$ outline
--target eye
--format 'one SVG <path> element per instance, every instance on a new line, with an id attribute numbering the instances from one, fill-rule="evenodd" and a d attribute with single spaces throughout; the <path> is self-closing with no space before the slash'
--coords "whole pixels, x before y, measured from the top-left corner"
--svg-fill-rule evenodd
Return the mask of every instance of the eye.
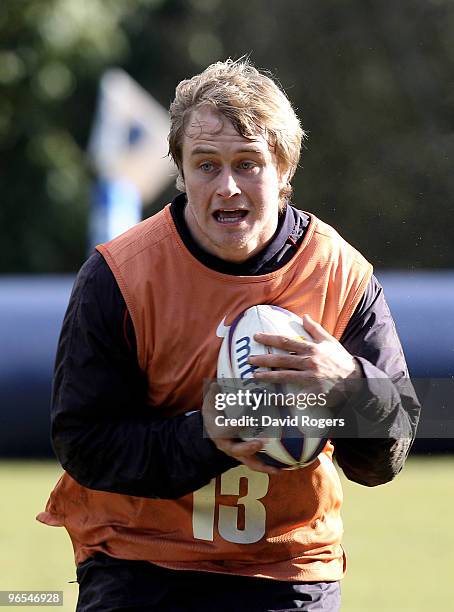
<path id="1" fill-rule="evenodd" d="M 241 171 L 242 170 L 252 171 L 257 168 L 257 166 L 256 162 L 254 162 L 248 159 L 245 159 L 238 164 Z"/>
<path id="2" fill-rule="evenodd" d="M 199 165 L 200 170 L 202 170 L 202 172 L 208 173 L 212 171 L 214 169 L 214 165 L 213 163 L 209 161 L 205 161 L 200 164 Z"/>
<path id="3" fill-rule="evenodd" d="M 241 161 L 239 165 L 241 169 L 245 170 L 249 170 L 253 169 L 256 165 L 254 162 L 247 160 L 243 160 L 245 161 Z"/>

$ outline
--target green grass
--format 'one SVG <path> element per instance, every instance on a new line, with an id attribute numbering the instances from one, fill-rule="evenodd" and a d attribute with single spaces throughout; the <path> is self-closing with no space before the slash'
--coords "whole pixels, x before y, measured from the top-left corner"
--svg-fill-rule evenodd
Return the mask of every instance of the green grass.
<path id="1" fill-rule="evenodd" d="M 381 487 L 370 489 L 343 480 L 345 496 L 344 509 L 345 539 L 344 543 L 348 558 L 348 571 L 343 583 L 343 612 L 361 612 L 440 611 L 450 608 L 448 588 L 452 581 L 454 565 L 454 530 L 452 524 L 454 501 L 454 457 L 439 458 L 412 458 L 401 475 L 393 482 Z M 0 590 L 14 589 L 63 590 L 65 603 L 62 609 L 66 611 L 74 610 L 77 598 L 77 584 L 69 584 L 75 577 L 71 543 L 64 529 L 47 527 L 36 522 L 33 517 L 44 507 L 49 492 L 61 473 L 60 468 L 53 462 L 10 462 L 2 461 L 0 467 L 1 502 L 0 519 Z M 32 611 L 38 608 L 22 607 L 19 609 Z"/>
<path id="2" fill-rule="evenodd" d="M 64 529 L 45 526 L 35 520 L 36 514 L 44 508 L 49 493 L 62 472 L 61 468 L 54 462 L 11 462 L 2 460 L 0 464 L 0 486 L 1 496 L 0 523 L 0 590 L 64 590 L 64 606 L 55 609 L 68 611 L 75 610 L 78 586 L 69 582 L 75 579 L 72 545 Z M 23 606 L 11 609 L 36 611 L 43 608 Z"/>
<path id="3" fill-rule="evenodd" d="M 344 520 L 345 536 L 344 543 L 348 559 L 348 571 L 343 583 L 343 608 L 344 612 L 386 611 L 437 612 L 452 609 L 451 590 L 454 567 L 454 532 L 453 525 L 454 491 L 454 457 L 432 458 L 410 458 L 401 474 L 392 482 L 380 487 L 369 489 L 342 479 L 344 488 Z"/>

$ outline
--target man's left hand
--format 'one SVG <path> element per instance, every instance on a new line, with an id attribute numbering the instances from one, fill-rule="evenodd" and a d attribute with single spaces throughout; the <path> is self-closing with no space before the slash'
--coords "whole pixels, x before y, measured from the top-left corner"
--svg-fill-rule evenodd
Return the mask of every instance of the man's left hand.
<path id="1" fill-rule="evenodd" d="M 268 346 L 284 350 L 289 354 L 274 354 L 250 356 L 249 363 L 257 367 L 278 368 L 277 370 L 261 372 L 255 372 L 254 377 L 258 380 L 273 383 L 291 383 L 305 387 L 309 381 L 314 382 L 314 378 L 319 380 L 326 393 L 343 380 L 362 377 L 362 373 L 360 365 L 350 353 L 330 334 L 319 324 L 308 315 L 304 315 L 303 320 L 305 329 L 312 337 L 314 341 L 296 339 L 272 334 L 259 333 L 254 336 L 256 341 Z"/>

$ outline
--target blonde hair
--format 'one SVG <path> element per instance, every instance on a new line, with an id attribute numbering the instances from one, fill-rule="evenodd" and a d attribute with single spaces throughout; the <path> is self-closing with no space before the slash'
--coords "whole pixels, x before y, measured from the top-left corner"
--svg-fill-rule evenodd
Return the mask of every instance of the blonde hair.
<path id="1" fill-rule="evenodd" d="M 287 96 L 277 83 L 267 74 L 259 72 L 248 59 L 234 61 L 230 59 L 212 64 L 201 73 L 179 83 L 176 89 L 175 98 L 170 107 L 169 152 L 178 168 L 177 188 L 184 191 L 184 178 L 182 174 L 182 146 L 186 123 L 192 111 L 203 106 L 211 106 L 230 121 L 241 136 L 248 138 L 261 134 L 265 137 L 276 156 L 278 167 L 283 171 L 289 171 L 288 183 L 281 192 L 281 198 L 289 197 L 292 189 L 290 183 L 298 165 L 302 141 L 306 136 Z"/>

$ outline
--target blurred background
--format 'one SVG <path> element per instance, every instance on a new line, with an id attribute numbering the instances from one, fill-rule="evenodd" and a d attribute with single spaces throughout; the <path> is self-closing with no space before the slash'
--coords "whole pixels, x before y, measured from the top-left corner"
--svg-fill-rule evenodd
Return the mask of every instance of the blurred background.
<path id="1" fill-rule="evenodd" d="M 256 67 L 272 71 L 287 92 L 309 136 L 294 183 L 294 204 L 332 224 L 374 264 L 392 309 L 413 377 L 454 378 L 454 86 L 454 4 L 448 0 L 411 0 L 393 3 L 374 0 L 223 0 L 2 0 L 0 7 L 0 477 L 3 504 L 0 513 L 0 588 L 65 589 L 66 609 L 73 609 L 76 593 L 69 541 L 64 532 L 33 524 L 35 518 L 60 472 L 49 443 L 49 403 L 53 362 L 59 330 L 75 274 L 106 227 L 116 234 L 127 224 L 155 213 L 176 194 L 171 167 L 164 162 L 166 116 L 177 83 L 217 60 L 248 54 Z M 443 609 L 449 568 L 454 566 L 452 530 L 445 531 L 442 509 L 454 502 L 453 440 L 442 437 L 417 440 L 407 469 L 395 482 L 371 491 L 346 482 L 346 545 L 351 564 L 344 585 L 344 611 Z M 377 574 L 393 587 L 379 592 L 372 585 Z M 414 585 L 417 573 L 429 578 Z"/>

